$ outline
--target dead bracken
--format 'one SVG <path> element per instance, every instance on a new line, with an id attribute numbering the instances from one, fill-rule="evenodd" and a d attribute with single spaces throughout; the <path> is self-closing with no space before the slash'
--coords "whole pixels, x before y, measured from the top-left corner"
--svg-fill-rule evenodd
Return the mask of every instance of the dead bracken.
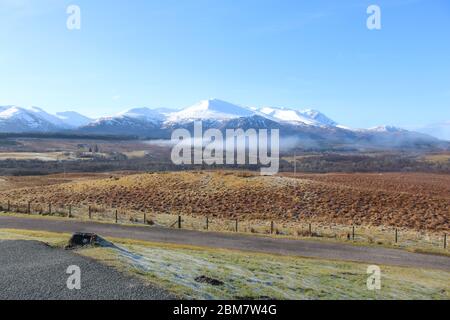
<path id="1" fill-rule="evenodd" d="M 421 173 L 349 174 L 299 174 L 294 178 L 292 174 L 273 177 L 261 177 L 258 173 L 229 171 L 206 171 L 202 172 L 173 172 L 129 175 L 114 179 L 87 178 L 82 180 L 36 187 L 20 188 L 0 192 L 0 205 L 5 205 L 10 198 L 15 202 L 25 204 L 29 201 L 40 204 L 82 205 L 91 207 L 94 213 L 97 207 L 113 208 L 159 214 L 180 214 L 185 216 L 206 217 L 226 219 L 277 221 L 283 223 L 310 221 L 327 224 L 386 226 L 419 230 L 446 232 L 450 229 L 450 175 Z M 44 212 L 49 210 L 45 207 Z"/>

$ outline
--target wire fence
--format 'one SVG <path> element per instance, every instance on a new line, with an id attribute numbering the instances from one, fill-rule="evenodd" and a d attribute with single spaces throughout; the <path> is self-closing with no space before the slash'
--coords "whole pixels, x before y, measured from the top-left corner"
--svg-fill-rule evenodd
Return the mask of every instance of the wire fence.
<path id="1" fill-rule="evenodd" d="M 192 214 L 187 214 L 170 210 L 166 212 L 144 211 L 116 208 L 98 205 L 78 205 L 55 203 L 40 203 L 32 202 L 22 203 L 11 201 L 0 203 L 0 212 L 19 213 L 30 215 L 40 215 L 109 222 L 146 225 L 154 225 L 171 228 L 224 232 L 235 232 L 301 238 L 320 238 L 383 245 L 393 245 L 401 247 L 410 247 L 428 249 L 441 249 L 448 250 L 447 232 L 433 232 L 425 230 L 419 231 L 402 228 L 358 225 L 351 226 L 338 224 L 322 223 L 314 221 L 300 220 L 289 221 L 253 220 L 225 219 L 226 218 Z"/>

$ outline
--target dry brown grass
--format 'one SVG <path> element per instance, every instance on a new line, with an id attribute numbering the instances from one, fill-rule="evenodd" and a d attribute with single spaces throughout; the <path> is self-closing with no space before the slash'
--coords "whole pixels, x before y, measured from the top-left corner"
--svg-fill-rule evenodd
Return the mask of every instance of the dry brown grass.
<path id="1" fill-rule="evenodd" d="M 449 163 L 450 161 L 450 153 L 439 153 L 437 154 L 430 154 L 423 157 L 423 160 L 428 162 L 437 163 Z"/>
<path id="2" fill-rule="evenodd" d="M 115 207 L 124 210 L 174 214 L 179 214 L 201 218 L 208 216 L 212 218 L 267 221 L 274 220 L 281 224 L 287 224 L 298 221 L 310 221 L 323 224 L 383 226 L 392 226 L 410 229 L 448 232 L 450 228 L 450 176 L 431 174 L 343 174 L 303 175 L 295 178 L 286 176 L 264 177 L 255 173 L 223 171 L 204 172 L 176 172 L 114 176 L 104 179 L 89 179 L 40 187 L 24 188 L 0 192 L 0 201 L 11 199 L 18 202 L 55 203 L 104 207 Z"/>
<path id="3" fill-rule="evenodd" d="M 119 177 L 131 174 L 131 172 L 117 172 L 111 173 L 105 172 L 107 173 L 76 173 L 58 174 L 54 174 L 42 176 L 0 176 L 0 191 L 7 191 L 17 189 L 33 187 L 38 187 L 54 185 L 85 180 L 103 179 L 111 177 Z"/>
<path id="4" fill-rule="evenodd" d="M 431 196 L 441 198 L 450 198 L 450 175 L 442 174 L 418 173 L 333 173 L 329 174 L 297 174 L 295 178 L 305 179 L 345 187 L 352 187 L 363 190 L 390 192 L 400 192 L 415 195 Z M 293 174 L 283 174 L 284 176 L 293 177 Z"/>

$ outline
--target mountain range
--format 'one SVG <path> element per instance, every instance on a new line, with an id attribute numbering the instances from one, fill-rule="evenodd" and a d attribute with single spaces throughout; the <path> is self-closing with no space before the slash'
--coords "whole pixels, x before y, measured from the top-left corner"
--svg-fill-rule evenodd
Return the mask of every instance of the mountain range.
<path id="1" fill-rule="evenodd" d="M 194 121 L 202 120 L 204 129 L 215 128 L 222 130 L 239 128 L 246 129 L 250 128 L 261 129 L 279 129 L 285 145 L 291 144 L 295 146 L 315 148 L 435 148 L 449 148 L 450 143 L 438 139 L 432 136 L 432 130 L 428 127 L 426 134 L 418 132 L 406 130 L 392 126 L 383 126 L 367 129 L 352 129 L 334 121 L 319 111 L 310 109 L 300 110 L 273 107 L 253 108 L 244 107 L 216 99 L 202 101 L 192 106 L 180 110 L 139 108 L 133 108 L 112 116 L 96 119 L 92 119 L 73 111 L 60 112 L 53 115 L 37 107 L 26 108 L 15 106 L 0 106 L 0 132 L 14 133 L 69 132 L 80 134 L 131 135 L 149 139 L 169 139 L 172 131 L 177 128 L 185 128 L 192 131 Z"/>

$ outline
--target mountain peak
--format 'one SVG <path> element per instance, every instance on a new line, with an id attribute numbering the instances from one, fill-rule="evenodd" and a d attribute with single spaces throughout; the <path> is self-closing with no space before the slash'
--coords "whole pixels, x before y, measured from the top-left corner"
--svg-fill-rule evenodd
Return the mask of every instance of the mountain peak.
<path id="1" fill-rule="evenodd" d="M 195 104 L 180 111 L 170 114 L 168 120 L 171 122 L 181 121 L 204 120 L 214 119 L 215 120 L 227 120 L 242 117 L 247 117 L 251 116 L 255 114 L 251 109 L 244 107 L 239 106 L 222 100 L 216 99 L 211 99 L 209 100 L 203 100 Z"/>
<path id="2" fill-rule="evenodd" d="M 335 126 L 338 124 L 337 123 L 329 118 L 319 111 L 314 109 L 306 109 L 299 112 L 303 114 L 316 121 L 317 121 L 322 124 L 330 126 Z"/>
<path id="3" fill-rule="evenodd" d="M 58 130 L 67 128 L 65 124 L 57 117 L 46 112 L 42 109 L 37 107 L 25 108 L 14 106 L 0 107 L 0 130 L 3 132 L 20 132 L 41 131 L 45 132 Z"/>
<path id="4" fill-rule="evenodd" d="M 85 116 L 77 112 L 73 111 L 67 111 L 63 112 L 57 112 L 56 115 L 59 119 L 67 125 L 74 128 L 80 127 L 86 125 L 91 122 L 92 122 L 92 119 Z"/>
<path id="5" fill-rule="evenodd" d="M 318 126 L 332 126 L 336 125 L 336 123 L 318 111 L 310 109 L 300 111 L 283 107 L 265 107 L 258 110 L 263 114 L 271 117 L 277 120 L 285 122 L 299 123 L 307 125 Z"/>
<path id="6" fill-rule="evenodd" d="M 403 132 L 407 131 L 407 130 L 397 127 L 390 125 L 382 125 L 380 126 L 379 126 L 368 129 L 369 131 L 380 132 L 387 132 L 391 133 L 398 132 Z"/>
<path id="7" fill-rule="evenodd" d="M 166 117 L 165 113 L 160 110 L 156 109 L 151 109 L 147 107 L 136 107 L 127 110 L 118 114 L 119 117 L 127 117 L 135 119 L 138 119 L 151 122 L 158 122 L 163 121 Z"/>

